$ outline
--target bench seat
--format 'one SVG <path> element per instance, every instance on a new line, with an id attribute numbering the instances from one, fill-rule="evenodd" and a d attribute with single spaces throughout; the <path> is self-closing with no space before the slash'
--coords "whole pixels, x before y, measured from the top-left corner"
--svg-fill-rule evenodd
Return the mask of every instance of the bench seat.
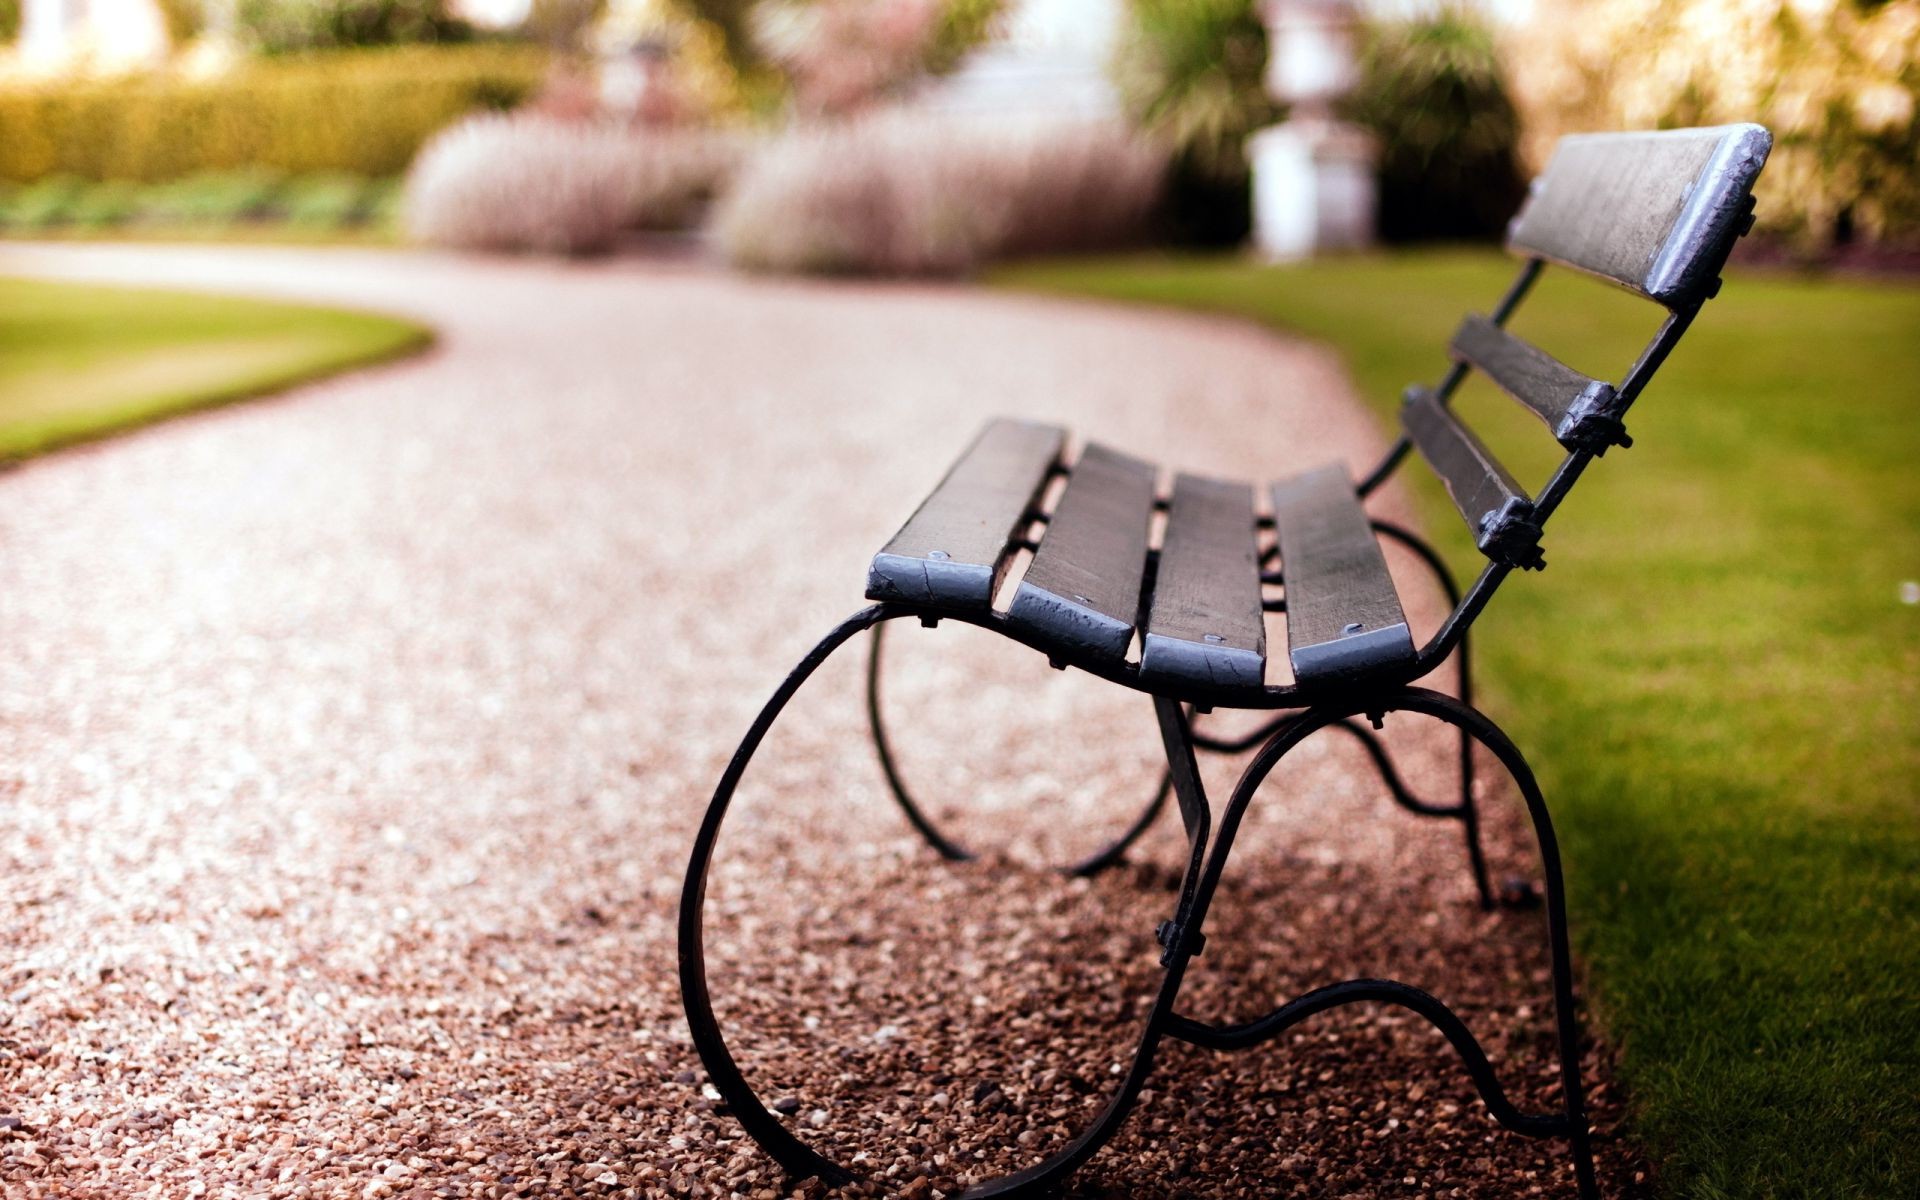
<path id="1" fill-rule="evenodd" d="M 870 566 L 867 596 L 961 613 L 987 615 L 1019 551 L 1034 552 L 1003 614 L 1010 626 L 1056 659 L 1111 668 L 1136 664 L 1143 686 L 1177 695 L 1257 694 L 1265 687 L 1267 657 L 1256 490 L 1248 483 L 1181 474 L 1161 500 L 1158 467 L 1097 443 L 1087 445 L 1069 469 L 1065 464 L 1066 432 L 1054 426 L 998 419 L 987 426 Z M 1288 616 L 1289 662 L 1300 685 L 1366 679 L 1411 665 L 1416 653 L 1402 607 L 1366 514 L 1343 467 L 1329 466 L 1277 483 L 1270 492 Z M 1063 473 L 1067 484 L 1048 505 L 1049 483 Z M 1164 530 L 1154 539 L 1156 510 L 1166 512 Z"/>

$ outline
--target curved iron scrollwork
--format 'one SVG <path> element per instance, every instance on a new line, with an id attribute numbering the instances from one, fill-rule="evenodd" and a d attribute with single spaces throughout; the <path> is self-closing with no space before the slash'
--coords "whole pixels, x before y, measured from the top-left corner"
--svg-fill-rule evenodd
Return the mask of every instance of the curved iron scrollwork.
<path id="1" fill-rule="evenodd" d="M 1516 1134 L 1567 1139 L 1581 1196 L 1597 1198 L 1579 1060 L 1578 1029 L 1557 841 L 1537 781 L 1516 748 L 1493 723 L 1465 702 L 1428 689 L 1408 687 L 1355 705 L 1333 701 L 1287 715 L 1268 725 L 1216 823 L 1194 764 L 1194 751 L 1203 741 L 1192 733 L 1190 714 L 1176 699 L 1154 697 L 1172 791 L 1179 797 L 1191 851 L 1173 916 L 1158 931 L 1164 974 L 1128 1068 L 1101 1114 L 1061 1150 L 1024 1170 L 967 1188 L 967 1197 L 1035 1196 L 1044 1193 L 1098 1152 L 1129 1115 L 1149 1074 L 1160 1043 L 1170 1037 L 1222 1052 L 1254 1046 L 1319 1012 L 1357 1001 L 1395 1004 L 1423 1016 L 1449 1039 L 1493 1117 Z M 1371 731 L 1355 723 L 1356 716 L 1415 712 L 1450 724 L 1494 755 L 1514 780 L 1530 816 L 1542 861 L 1562 1095 L 1560 1112 L 1526 1113 L 1513 1106 L 1479 1043 L 1458 1014 L 1432 995 L 1397 980 L 1350 980 L 1306 993 L 1264 1017 L 1237 1026 L 1211 1026 L 1176 1011 L 1187 966 L 1204 946 L 1206 915 L 1229 859 L 1242 819 L 1260 788 L 1288 753 L 1314 734 L 1333 726 L 1357 732 L 1372 746 Z M 930 615 L 900 604 L 877 604 L 840 624 L 806 655 L 769 698 L 727 765 L 696 836 L 679 912 L 679 973 L 693 1042 L 718 1092 L 749 1135 L 794 1177 L 816 1176 L 833 1186 L 853 1182 L 857 1174 L 808 1146 L 758 1100 L 728 1048 L 712 1008 L 703 949 L 706 883 L 721 826 L 747 766 L 787 704 L 821 664 L 853 637 L 897 617 Z M 1448 806 L 1427 806 L 1443 815 L 1455 815 Z M 877 673 L 877 654 L 870 666 L 870 685 Z M 1143 821 L 1164 803 L 1164 791 Z"/>

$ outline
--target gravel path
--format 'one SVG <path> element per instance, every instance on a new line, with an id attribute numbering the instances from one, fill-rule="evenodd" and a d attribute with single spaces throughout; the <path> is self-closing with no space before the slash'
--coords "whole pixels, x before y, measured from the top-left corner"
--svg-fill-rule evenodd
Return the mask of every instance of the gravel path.
<path id="1" fill-rule="evenodd" d="M 1170 463 L 1266 477 L 1338 454 L 1364 464 L 1383 443 L 1326 354 L 1229 323 L 936 288 L 753 283 L 675 265 L 493 262 L 375 251 L 0 246 L 0 270 L 343 301 L 425 317 L 445 335 L 427 357 L 46 458 L 0 478 L 0 824 L 5 1000 L 0 1019 L 0 1191 L 21 1196 L 782 1195 L 794 1188 L 703 1092 L 672 976 L 674 907 L 692 830 L 725 758 L 768 691 L 808 644 L 859 603 L 866 560 L 986 416 L 1045 417 Z M 899 631 L 888 681 L 904 765 L 962 837 L 995 850 L 972 866 L 941 866 L 891 809 L 863 735 L 857 655 L 827 665 L 768 744 L 736 805 L 709 902 L 712 976 L 742 1062 L 821 1144 L 914 1196 L 1037 1158 L 1091 1113 L 1147 1001 L 1182 846 L 1169 819 L 1109 876 L 1070 884 L 1042 869 L 1122 828 L 1156 774 L 1149 707 L 973 630 Z M 1382 972 L 1431 988 L 1461 1007 L 1524 1105 L 1555 1096 L 1540 916 L 1475 910 L 1455 827 L 1395 811 L 1348 739 L 1316 739 L 1250 817 L 1183 1007 L 1238 1020 L 1330 978 Z M 1435 1033 L 1394 1011 L 1346 1009 L 1233 1059 L 1175 1047 L 1126 1131 L 1074 1184 L 1087 1196 L 1571 1196 L 1560 1147 L 1500 1133 Z M 1388 723 L 1419 782 L 1444 787 L 1445 744 L 1404 716 Z M 1490 791 L 1496 869 L 1530 871 L 1504 787 Z M 1608 1148 L 1609 1194 L 1635 1193 L 1636 1164 Z"/>

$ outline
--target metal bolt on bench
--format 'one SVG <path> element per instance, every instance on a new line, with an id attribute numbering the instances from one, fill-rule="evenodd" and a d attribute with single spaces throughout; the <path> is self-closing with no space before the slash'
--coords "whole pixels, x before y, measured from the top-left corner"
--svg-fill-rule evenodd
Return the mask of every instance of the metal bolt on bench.
<path id="1" fill-rule="evenodd" d="M 758 1100 L 729 1052 L 711 1007 L 701 941 L 707 871 L 731 797 L 765 734 L 814 669 L 858 634 L 870 632 L 867 708 L 882 770 L 908 821 L 946 859 L 971 857 L 933 824 L 911 795 L 886 740 L 879 690 L 883 629 L 895 619 L 957 620 L 1004 634 L 1047 657 L 1153 698 L 1168 768 L 1140 816 L 1117 842 L 1070 870 L 1087 874 L 1115 863 L 1175 796 L 1191 850 L 1173 914 L 1155 932 L 1165 972 L 1130 1065 L 1102 1114 L 1062 1150 L 1020 1172 L 971 1187 L 967 1197 L 1032 1195 L 1049 1189 L 1097 1153 L 1132 1109 L 1164 1038 L 1222 1051 L 1258 1046 L 1320 1011 L 1361 1001 L 1398 1005 L 1424 1017 L 1447 1037 L 1493 1118 L 1513 1133 L 1566 1140 L 1581 1196 L 1597 1197 L 1581 1075 L 1561 866 L 1547 805 L 1528 765 L 1502 731 L 1471 705 L 1467 630 L 1511 572 L 1545 567 L 1540 542 L 1546 522 L 1590 463 L 1612 446 L 1630 446 L 1622 418 L 1707 301 L 1734 242 L 1752 226 L 1752 188 L 1772 144 L 1765 128 L 1738 125 L 1664 132 L 1565 137 L 1510 229 L 1506 246 L 1525 263 L 1490 317 L 1467 316 L 1447 348 L 1453 364 L 1438 387 L 1407 391 L 1399 439 L 1377 468 L 1357 484 L 1333 465 L 1275 483 L 1270 518 L 1258 514 L 1252 485 L 1180 473 L 1168 498 L 1157 497 L 1155 466 L 1095 443 L 1067 465 L 1065 431 L 1024 421 L 992 421 L 870 566 L 867 607 L 827 634 L 775 690 L 724 771 L 696 839 L 679 912 L 679 972 L 693 1040 L 716 1087 L 748 1133 L 794 1176 L 850 1183 L 856 1174 L 814 1151 Z M 1355 979 L 1319 987 L 1246 1024 L 1216 1026 L 1180 1013 L 1176 1002 L 1242 819 L 1259 786 L 1294 747 L 1325 728 L 1359 738 L 1399 804 L 1417 814 L 1459 821 L 1482 905 L 1492 905 L 1472 790 L 1472 745 L 1482 745 L 1512 776 L 1531 819 L 1543 865 L 1562 1100 L 1558 1112 L 1517 1110 L 1466 1022 L 1434 996 L 1397 980 Z M 1666 319 L 1617 385 L 1589 378 L 1505 330 L 1506 322 L 1548 263 L 1602 277 L 1666 308 Z M 1361 502 L 1407 458 L 1416 449 L 1445 485 L 1488 563 L 1462 593 L 1432 549 L 1409 531 L 1369 517 Z M 1537 497 L 1528 495 L 1448 405 L 1469 370 L 1478 370 L 1536 415 L 1568 453 Z M 1373 731 L 1390 712 L 1424 713 L 1459 730 L 1459 799 L 1434 805 L 1409 792 Z M 1379 545 L 1382 537 L 1410 548 L 1435 573 L 1453 607 L 1433 638 L 1416 647 Z M 1216 818 L 1197 771 L 1195 752 L 1236 753 L 1258 748 Z M 1195 729 L 1195 715 L 1223 708 L 1277 711 L 1274 720 L 1242 739 L 1213 738 Z M 1293 685 L 1267 686 L 1264 612 L 1284 610 Z M 1416 685 L 1458 650 L 1459 698 Z M 1033 555 L 1006 611 L 992 607 L 1010 562 L 1021 549 Z M 1042 507 L 1050 481 L 1068 477 L 1056 503 Z M 1149 541 L 1156 510 L 1167 516 L 1159 547 Z M 1278 584 L 1284 598 L 1264 600 L 1262 586 Z M 1125 657 L 1138 634 L 1140 660 Z"/>

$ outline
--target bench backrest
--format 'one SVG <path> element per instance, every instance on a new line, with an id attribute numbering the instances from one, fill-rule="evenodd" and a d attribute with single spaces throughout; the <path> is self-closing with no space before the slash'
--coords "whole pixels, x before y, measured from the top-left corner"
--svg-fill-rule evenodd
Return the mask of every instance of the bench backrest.
<path id="1" fill-rule="evenodd" d="M 1544 566 L 1539 544 L 1544 522 L 1591 460 L 1613 445 L 1628 445 L 1623 416 L 1706 300 L 1718 292 L 1721 271 L 1733 244 L 1752 226 L 1752 188 L 1771 147 L 1771 134 L 1756 124 L 1657 132 L 1565 136 L 1508 231 L 1507 249 L 1526 261 L 1492 316 L 1468 315 L 1449 343 L 1452 368 L 1438 388 L 1410 387 L 1402 411 L 1403 436 L 1388 459 L 1360 486 L 1363 494 L 1379 484 L 1412 446 L 1438 474 L 1490 563 L 1435 642 L 1446 642 L 1469 622 L 1507 571 Z M 1667 319 L 1617 384 L 1590 378 L 1504 330 L 1505 323 L 1548 263 L 1600 277 L 1665 307 Z M 1542 420 L 1568 453 L 1538 496 L 1529 495 L 1448 405 L 1453 393 L 1475 369 Z"/>

